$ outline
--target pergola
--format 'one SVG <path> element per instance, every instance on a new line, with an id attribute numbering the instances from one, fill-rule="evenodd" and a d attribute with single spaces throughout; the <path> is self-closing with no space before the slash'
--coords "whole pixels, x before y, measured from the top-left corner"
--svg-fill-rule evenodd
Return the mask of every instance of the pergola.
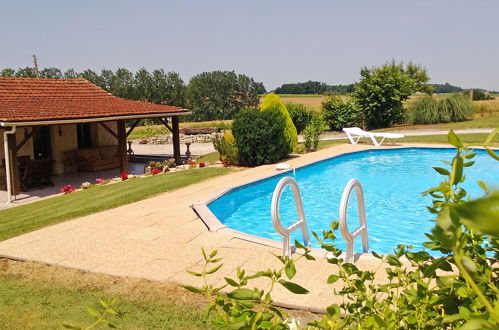
<path id="1" fill-rule="evenodd" d="M 178 165 L 181 163 L 180 155 L 179 116 L 191 114 L 187 109 L 171 106 L 122 99 L 114 96 L 99 87 L 84 79 L 6 78 L 0 76 L 0 128 L 3 132 L 7 189 L 10 203 L 11 196 L 19 194 L 20 186 L 20 180 L 18 166 L 18 150 L 31 138 L 38 127 L 46 125 L 59 125 L 89 123 L 93 122 L 98 123 L 117 139 L 118 154 L 120 161 L 120 172 L 126 171 L 128 167 L 126 140 L 142 118 L 157 118 L 172 132 L 174 157 Z M 31 128 L 30 132 L 26 134 L 19 142 L 16 138 L 16 130 L 20 127 Z M 105 122 L 116 121 L 116 131 L 112 130 Z M 127 129 L 125 120 L 132 120 L 133 124 Z"/>

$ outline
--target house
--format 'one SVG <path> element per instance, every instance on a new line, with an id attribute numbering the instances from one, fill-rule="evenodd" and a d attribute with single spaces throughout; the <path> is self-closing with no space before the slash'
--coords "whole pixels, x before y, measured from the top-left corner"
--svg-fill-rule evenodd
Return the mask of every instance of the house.
<path id="1" fill-rule="evenodd" d="M 103 168 L 119 168 L 120 172 L 127 171 L 128 165 L 126 139 L 142 118 L 157 118 L 173 133 L 173 147 L 175 162 L 180 163 L 179 116 L 191 114 L 187 109 L 171 106 L 122 99 L 114 96 L 99 87 L 84 79 L 60 79 L 0 77 L 0 186 L 4 182 L 7 188 L 9 200 L 20 192 L 22 175 L 19 170 L 20 158 L 25 161 L 50 160 L 44 163 L 54 175 L 81 170 L 97 170 Z"/>

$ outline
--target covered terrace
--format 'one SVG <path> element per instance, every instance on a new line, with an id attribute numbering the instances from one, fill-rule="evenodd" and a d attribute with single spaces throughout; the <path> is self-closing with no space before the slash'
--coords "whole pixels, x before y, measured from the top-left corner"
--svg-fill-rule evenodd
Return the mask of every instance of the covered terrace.
<path id="1" fill-rule="evenodd" d="M 142 118 L 156 118 L 171 131 L 173 138 L 173 155 L 178 165 L 181 163 L 179 131 L 179 116 L 191 114 L 188 110 L 178 107 L 122 99 L 114 96 L 99 87 L 84 79 L 5 78 L 1 77 L 0 84 L 0 186 L 5 186 L 9 204 L 19 194 L 24 186 L 42 179 L 50 182 L 50 175 L 72 173 L 79 171 L 96 171 L 116 169 L 116 175 L 128 171 L 127 138 Z"/>

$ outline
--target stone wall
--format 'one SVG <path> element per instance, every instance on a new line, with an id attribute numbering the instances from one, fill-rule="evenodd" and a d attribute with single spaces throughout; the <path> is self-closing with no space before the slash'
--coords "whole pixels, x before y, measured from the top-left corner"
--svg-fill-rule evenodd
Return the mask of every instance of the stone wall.
<path id="1" fill-rule="evenodd" d="M 211 143 L 212 137 L 218 133 L 213 133 L 211 134 L 206 134 L 188 135 L 180 134 L 180 144 L 185 144 L 186 142 L 195 143 Z M 141 144 L 172 144 L 172 135 L 159 135 L 153 137 L 140 139 Z"/>

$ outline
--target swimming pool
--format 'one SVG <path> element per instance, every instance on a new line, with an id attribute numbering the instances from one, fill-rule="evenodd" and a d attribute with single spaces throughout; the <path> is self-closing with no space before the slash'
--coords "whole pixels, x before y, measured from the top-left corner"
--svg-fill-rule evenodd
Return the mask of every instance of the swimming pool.
<path id="1" fill-rule="evenodd" d="M 440 161 L 451 161 L 456 153 L 455 149 L 425 148 L 403 148 L 399 149 L 371 150 L 345 154 L 305 166 L 296 170 L 295 178 L 299 184 L 309 231 L 315 231 L 320 235 L 323 229 L 328 229 L 330 221 L 338 219 L 339 204 L 344 186 L 352 177 L 360 180 L 364 191 L 370 250 L 382 253 L 389 253 L 399 244 L 413 245 L 418 249 L 423 248 L 422 243 L 428 240 L 424 234 L 433 227 L 432 216 L 425 206 L 431 205 L 431 197 L 422 197 L 421 192 L 438 184 L 442 177 L 433 170 L 433 166 L 448 167 Z M 232 189 L 224 195 L 208 204 L 210 211 L 227 227 L 249 234 L 280 241 L 281 237 L 275 231 L 272 225 L 270 207 L 273 190 L 280 179 L 285 176 L 294 176 L 289 172 Z M 477 150 L 476 163 L 471 167 L 465 169 L 466 180 L 463 186 L 474 199 L 484 194 L 476 183 L 477 179 L 498 187 L 499 183 L 499 164 L 481 150 Z M 297 216 L 291 191 L 288 187 L 282 197 L 280 211 L 282 224 L 286 226 L 296 221 Z M 350 230 L 358 226 L 358 218 L 356 212 L 356 196 L 352 193 L 349 205 L 348 225 Z M 346 246 L 338 230 L 338 247 L 344 250 Z M 355 241 L 355 252 L 362 252 L 360 238 Z M 291 239 L 302 239 L 298 230 Z M 312 244 L 316 243 L 312 237 Z"/>

